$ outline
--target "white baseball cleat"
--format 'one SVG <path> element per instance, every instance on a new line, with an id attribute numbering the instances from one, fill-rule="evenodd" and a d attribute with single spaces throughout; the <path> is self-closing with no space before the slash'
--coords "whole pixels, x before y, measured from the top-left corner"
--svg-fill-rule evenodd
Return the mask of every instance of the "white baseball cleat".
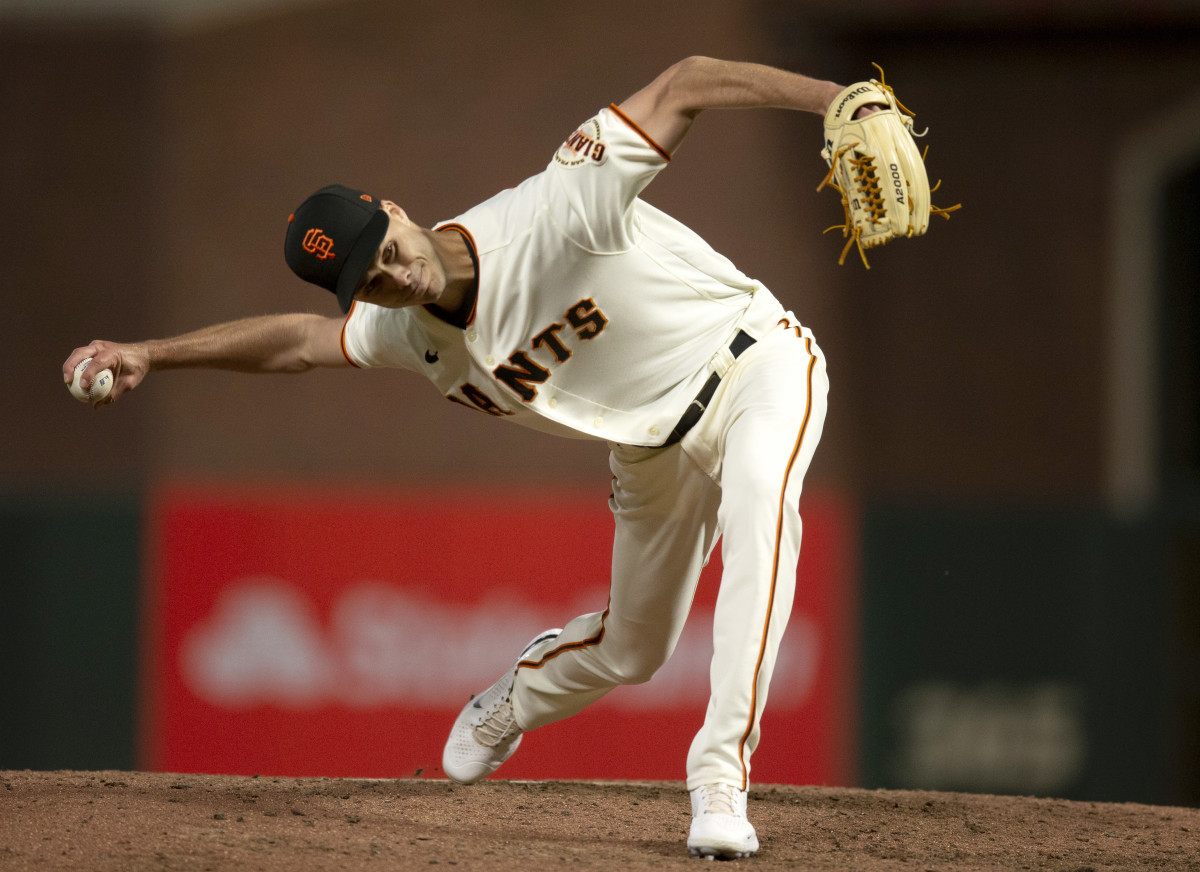
<path id="1" fill-rule="evenodd" d="M 747 792 L 725 784 L 715 783 L 696 788 L 690 792 L 693 815 L 687 845 L 690 853 L 695 856 L 726 859 L 750 857 L 759 847 L 757 835 L 746 814 Z"/>
<path id="2" fill-rule="evenodd" d="M 516 672 L 515 666 L 489 688 L 473 698 L 460 712 L 453 726 L 443 751 L 442 768 L 449 778 L 462 784 L 474 784 L 493 772 L 516 752 L 522 737 L 522 730 L 516 723 L 510 700 Z M 539 634 L 527 645 L 518 658 L 517 663 L 526 658 L 540 646 L 561 634 L 561 629 L 552 629 Z"/>

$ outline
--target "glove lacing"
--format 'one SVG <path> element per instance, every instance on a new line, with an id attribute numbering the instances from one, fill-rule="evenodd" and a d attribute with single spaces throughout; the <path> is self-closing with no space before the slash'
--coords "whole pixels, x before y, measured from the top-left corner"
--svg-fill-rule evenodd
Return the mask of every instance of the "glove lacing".
<path id="1" fill-rule="evenodd" d="M 853 149 L 853 144 L 839 150 L 833 157 L 829 171 L 817 188 L 818 193 L 827 185 L 838 191 L 844 211 L 845 223 L 827 228 L 823 233 L 840 229 L 848 239 L 838 260 L 839 266 L 843 264 L 851 248 L 856 245 L 865 268 L 870 269 L 861 240 L 861 227 L 854 226 L 847 192 L 833 180 L 837 164 L 847 152 Z M 884 203 L 871 156 L 863 155 L 849 160 L 852 167 L 855 186 L 872 223 L 881 223 L 884 217 Z"/>

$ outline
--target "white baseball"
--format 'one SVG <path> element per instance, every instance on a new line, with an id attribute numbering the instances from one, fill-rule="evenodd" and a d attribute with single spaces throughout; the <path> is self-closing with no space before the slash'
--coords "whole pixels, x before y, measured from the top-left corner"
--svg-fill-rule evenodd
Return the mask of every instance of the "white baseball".
<path id="1" fill-rule="evenodd" d="M 93 359 L 89 357 L 81 361 L 75 368 L 72 380 L 68 387 L 69 391 L 74 397 L 82 402 L 93 404 L 107 397 L 112 389 L 114 379 L 112 371 L 108 369 L 103 370 L 93 378 L 89 389 L 85 391 L 79 384 L 81 375 Z"/>

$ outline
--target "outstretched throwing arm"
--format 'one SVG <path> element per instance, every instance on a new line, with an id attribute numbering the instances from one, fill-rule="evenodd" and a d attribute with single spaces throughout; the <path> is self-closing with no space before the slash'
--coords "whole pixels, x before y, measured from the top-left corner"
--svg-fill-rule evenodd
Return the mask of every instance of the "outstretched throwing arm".
<path id="1" fill-rule="evenodd" d="M 63 364 L 64 381 L 70 384 L 76 364 L 90 356 L 93 360 L 80 378 L 83 389 L 89 389 L 92 377 L 107 368 L 114 373 L 114 385 L 111 392 L 97 407 L 113 402 L 125 393 L 137 387 L 151 371 L 186 368 L 213 368 L 255 373 L 303 372 L 316 367 L 342 367 L 350 365 L 341 350 L 340 337 L 343 319 L 306 314 L 284 314 L 252 318 L 213 326 L 172 338 L 135 343 L 121 343 L 97 340 L 75 349 Z"/>

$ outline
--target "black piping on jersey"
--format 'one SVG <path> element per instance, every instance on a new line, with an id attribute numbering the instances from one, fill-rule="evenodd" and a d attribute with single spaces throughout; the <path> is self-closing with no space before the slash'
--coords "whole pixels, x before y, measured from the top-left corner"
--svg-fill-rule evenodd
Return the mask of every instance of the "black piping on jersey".
<path id="1" fill-rule="evenodd" d="M 611 110 L 631 128 L 651 147 L 665 160 L 669 162 L 671 159 L 671 154 L 661 147 L 635 122 L 630 118 L 613 102 L 610 106 Z"/>
<path id="2" fill-rule="evenodd" d="M 465 243 L 474 268 L 474 279 L 469 291 L 472 297 L 470 313 L 461 324 L 451 319 L 449 313 L 433 304 L 426 305 L 425 308 L 436 317 L 457 327 L 464 329 L 472 324 L 475 318 L 478 301 L 478 295 L 480 284 L 480 264 L 474 239 L 467 228 L 457 223 L 449 223 L 435 229 L 439 232 L 452 230 L 458 233 L 463 239 Z"/>

